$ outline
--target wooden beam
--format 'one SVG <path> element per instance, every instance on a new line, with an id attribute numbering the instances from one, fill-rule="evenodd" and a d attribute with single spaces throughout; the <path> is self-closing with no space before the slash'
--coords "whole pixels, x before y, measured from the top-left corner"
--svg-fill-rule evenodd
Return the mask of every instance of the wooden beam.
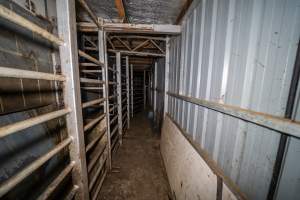
<path id="1" fill-rule="evenodd" d="M 162 57 L 166 56 L 164 54 L 160 54 L 147 52 L 143 52 L 129 51 L 123 51 L 125 50 L 120 51 L 111 49 L 108 49 L 109 52 L 114 52 L 112 53 L 120 52 L 122 54 L 128 55 L 132 55 L 146 57 Z"/>
<path id="2" fill-rule="evenodd" d="M 141 43 L 132 50 L 133 51 L 135 51 L 142 47 L 149 42 L 149 40 L 145 40 L 145 41 Z"/>
<path id="3" fill-rule="evenodd" d="M 104 22 L 103 25 L 104 30 L 108 32 L 129 33 L 135 33 L 156 34 L 163 34 L 176 35 L 181 33 L 181 26 L 179 25 L 163 24 L 138 24 L 120 23 L 116 23 Z M 79 31 L 86 32 L 97 32 L 98 30 L 97 26 L 95 24 L 87 22 L 79 22 L 81 23 L 77 23 L 78 29 Z"/>
<path id="4" fill-rule="evenodd" d="M 115 49 L 115 45 L 114 45 L 109 37 L 107 37 L 107 40 L 113 49 Z"/>
<path id="5" fill-rule="evenodd" d="M 117 40 L 122 44 L 130 51 L 131 51 L 131 49 L 125 42 L 120 39 L 121 38 L 116 37 Z"/>
<path id="6" fill-rule="evenodd" d="M 125 8 L 122 0 L 115 0 L 115 5 L 118 11 L 119 16 L 122 20 L 122 21 L 126 23 L 127 21 L 128 23 L 128 17 L 127 19 Z"/>
<path id="7" fill-rule="evenodd" d="M 165 54 L 165 52 L 161 49 L 162 48 L 158 46 L 160 45 L 155 44 L 157 43 L 152 40 L 149 41 L 163 54 Z"/>
<path id="8" fill-rule="evenodd" d="M 134 39 L 150 39 L 158 41 L 164 41 L 167 39 L 163 37 L 156 37 L 148 36 L 132 35 L 119 35 L 117 36 L 110 36 L 111 39 L 115 37 L 123 38 Z"/>
<path id="9" fill-rule="evenodd" d="M 187 11 L 193 1 L 194 0 L 186 0 L 186 1 L 181 10 L 176 20 L 176 23 L 174 24 L 180 24 L 180 23 Z"/>
<path id="10" fill-rule="evenodd" d="M 78 1 L 80 4 L 85 10 L 94 22 L 98 27 L 99 29 L 101 26 L 99 22 L 98 23 L 98 18 L 93 12 L 88 5 L 85 0 L 78 0 Z"/>

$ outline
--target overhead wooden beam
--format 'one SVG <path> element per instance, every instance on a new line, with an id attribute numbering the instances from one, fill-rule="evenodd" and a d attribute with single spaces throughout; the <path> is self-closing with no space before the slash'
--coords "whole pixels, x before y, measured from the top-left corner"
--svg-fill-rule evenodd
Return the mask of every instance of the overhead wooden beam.
<path id="1" fill-rule="evenodd" d="M 115 5 L 118 11 L 119 17 L 123 20 L 121 21 L 126 23 L 128 22 L 128 18 L 127 17 L 125 8 L 124 4 L 122 0 L 115 0 Z"/>
<path id="2" fill-rule="evenodd" d="M 99 24 L 98 18 L 90 8 L 86 2 L 85 0 L 78 0 L 78 1 L 80 4 L 85 10 L 94 22 L 98 27 L 99 28 L 101 27 L 100 22 Z"/>
<path id="3" fill-rule="evenodd" d="M 104 22 L 103 25 L 104 30 L 108 32 L 130 33 L 135 33 L 156 34 L 161 34 L 176 35 L 181 33 L 181 26 L 179 25 L 163 24 L 136 24 L 120 23 L 116 23 Z M 97 26 L 95 24 L 87 22 L 79 22 L 81 23 L 77 23 L 78 29 L 79 31 L 86 32 L 97 32 L 98 30 Z"/>
<path id="4" fill-rule="evenodd" d="M 110 49 L 107 50 L 110 52 L 115 52 L 113 53 L 120 52 L 121 54 L 130 55 L 138 56 L 147 57 L 162 57 L 166 56 L 164 54 L 160 54 L 147 52 L 141 52 L 131 51 L 127 51 L 121 50 L 121 51 Z"/>
<path id="5" fill-rule="evenodd" d="M 180 23 L 182 20 L 188 9 L 193 1 L 194 0 L 186 0 L 186 1 L 181 10 L 176 20 L 176 24 L 180 24 Z"/>
<path id="6" fill-rule="evenodd" d="M 156 37 L 148 36 L 132 35 L 119 35 L 117 36 L 110 36 L 110 38 L 118 37 L 121 38 L 136 39 L 150 39 L 158 41 L 164 41 L 167 39 L 163 37 Z"/>

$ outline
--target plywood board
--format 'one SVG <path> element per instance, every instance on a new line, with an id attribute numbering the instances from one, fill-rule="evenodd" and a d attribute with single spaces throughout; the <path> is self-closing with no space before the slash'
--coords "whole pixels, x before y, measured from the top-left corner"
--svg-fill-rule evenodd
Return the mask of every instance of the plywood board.
<path id="1" fill-rule="evenodd" d="M 202 158 L 186 139 L 181 132 L 168 116 L 164 121 L 162 132 L 161 143 L 161 151 L 168 177 L 171 189 L 174 197 L 178 200 L 215 200 L 217 192 L 217 177 L 206 163 Z"/>

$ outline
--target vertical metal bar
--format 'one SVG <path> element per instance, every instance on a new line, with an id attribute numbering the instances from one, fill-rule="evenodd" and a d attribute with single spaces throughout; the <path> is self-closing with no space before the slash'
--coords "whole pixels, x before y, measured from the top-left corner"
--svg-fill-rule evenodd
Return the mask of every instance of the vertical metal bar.
<path id="1" fill-rule="evenodd" d="M 116 54 L 116 61 L 117 79 L 117 96 L 118 114 L 118 123 L 119 141 L 121 145 L 122 143 L 122 95 L 121 86 L 122 88 L 121 81 L 121 54 L 122 53 L 118 52 Z"/>
<path id="2" fill-rule="evenodd" d="M 126 56 L 126 84 L 127 100 L 127 127 L 129 130 L 130 126 L 130 96 L 129 91 L 130 93 L 129 88 L 129 58 L 130 57 Z"/>
<path id="3" fill-rule="evenodd" d="M 158 64 L 156 60 L 154 68 L 154 95 L 153 106 L 154 104 L 153 108 L 154 112 L 153 110 L 154 114 L 154 122 L 156 118 L 156 113 L 157 107 L 156 109 L 157 105 L 157 68 Z"/>
<path id="4" fill-rule="evenodd" d="M 62 73 L 66 76 L 66 80 L 64 90 L 64 104 L 72 110 L 70 114 L 66 116 L 68 134 L 73 138 L 73 142 L 70 145 L 70 153 L 71 161 L 75 161 L 74 169 L 72 172 L 72 177 L 75 185 L 79 186 L 79 189 L 75 197 L 77 199 L 81 199 L 88 200 L 89 198 L 87 173 L 83 129 L 83 123 L 81 106 L 80 85 L 78 63 L 78 55 L 77 42 L 76 25 L 75 2 L 74 0 L 66 0 L 62 1 L 57 1 L 57 19 L 59 36 L 65 41 L 65 44 L 59 47 Z"/>
<path id="5" fill-rule="evenodd" d="M 144 97 L 143 95 L 144 106 L 144 109 L 146 109 L 146 70 L 144 70 L 144 71 L 143 75 L 144 73 L 143 81 L 143 88 L 144 94 L 143 92 Z"/>
<path id="6" fill-rule="evenodd" d="M 99 30 L 98 33 L 98 40 L 99 46 L 98 44 L 99 54 L 99 61 L 103 63 L 104 63 L 104 67 L 102 70 L 102 79 L 105 83 L 103 86 L 103 96 L 105 99 L 104 107 L 104 111 L 106 114 L 106 121 L 107 141 L 107 145 L 108 165 L 109 171 L 111 168 L 111 152 L 110 127 L 109 105 L 109 101 L 108 96 L 109 96 L 108 91 L 108 63 L 107 59 L 106 42 L 106 32 L 102 30 Z"/>
<path id="7" fill-rule="evenodd" d="M 167 94 L 169 86 L 169 72 L 170 56 L 170 40 L 168 36 L 166 39 L 166 47 L 165 64 L 165 80 L 164 97 L 164 117 L 165 115 L 168 111 L 168 96 Z"/>
<path id="8" fill-rule="evenodd" d="M 130 69 L 131 73 L 130 77 L 131 81 L 131 115 L 133 118 L 133 105 L 134 107 L 133 102 L 133 66 L 131 63 Z"/>

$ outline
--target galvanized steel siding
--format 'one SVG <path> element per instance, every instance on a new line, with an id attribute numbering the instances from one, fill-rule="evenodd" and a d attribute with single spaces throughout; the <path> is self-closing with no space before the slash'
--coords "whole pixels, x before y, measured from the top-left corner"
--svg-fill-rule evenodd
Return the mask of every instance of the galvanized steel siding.
<path id="1" fill-rule="evenodd" d="M 171 92 L 224 103 L 280 116 L 284 116 L 299 37 L 300 31 L 300 0 L 295 0 L 205 0 L 194 2 L 183 22 L 183 30 L 182 35 L 171 39 L 169 88 Z M 169 113 L 206 150 L 224 171 L 226 175 L 232 178 L 246 194 L 250 199 L 265 199 L 268 191 L 277 151 L 280 134 L 207 109 L 170 97 L 169 102 Z"/>

